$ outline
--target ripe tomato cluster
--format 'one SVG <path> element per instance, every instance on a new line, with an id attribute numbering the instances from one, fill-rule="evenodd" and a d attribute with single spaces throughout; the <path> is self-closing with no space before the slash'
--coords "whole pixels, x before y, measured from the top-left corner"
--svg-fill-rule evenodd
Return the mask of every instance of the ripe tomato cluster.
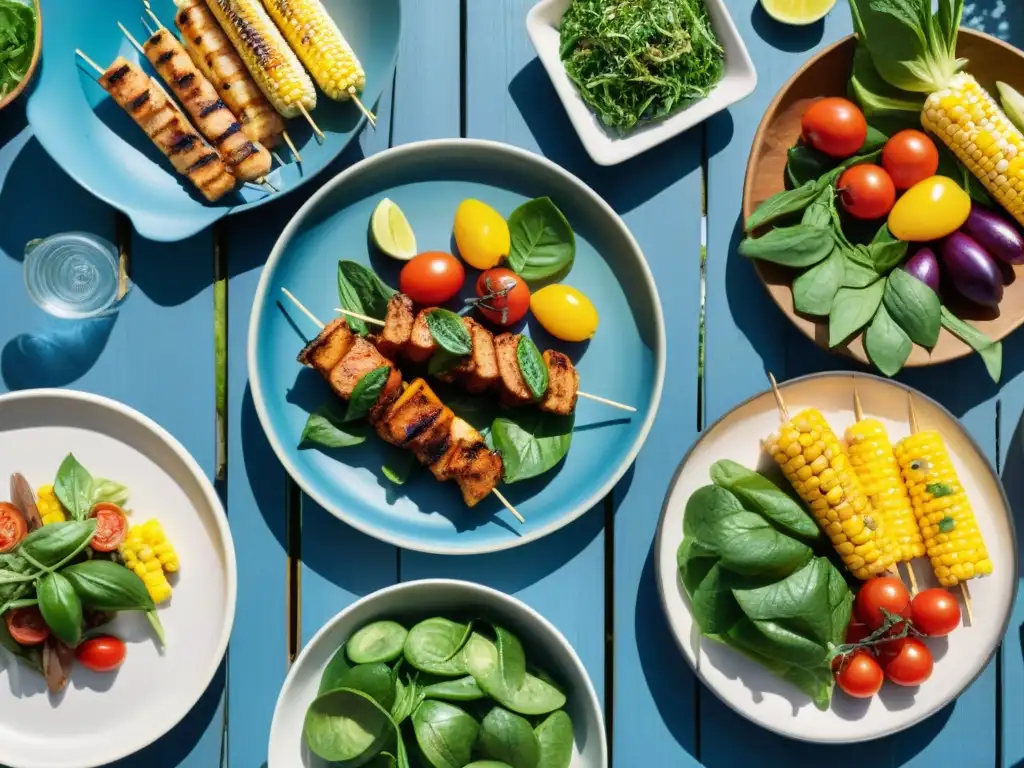
<path id="1" fill-rule="evenodd" d="M 947 590 L 936 588 L 920 592 L 912 599 L 901 581 L 893 577 L 880 577 L 866 582 L 857 595 L 853 616 L 847 630 L 846 642 L 850 644 L 862 642 L 887 623 L 886 614 L 905 619 L 910 623 L 895 620 L 877 643 L 858 648 L 847 656 L 837 658 L 834 667 L 837 685 L 847 694 L 856 698 L 869 698 L 878 693 L 886 679 L 897 685 L 908 687 L 919 686 L 931 677 L 934 663 L 931 651 L 920 636 L 939 637 L 950 634 L 960 623 L 960 608 L 955 598 Z M 886 636 L 897 636 L 887 641 Z"/>

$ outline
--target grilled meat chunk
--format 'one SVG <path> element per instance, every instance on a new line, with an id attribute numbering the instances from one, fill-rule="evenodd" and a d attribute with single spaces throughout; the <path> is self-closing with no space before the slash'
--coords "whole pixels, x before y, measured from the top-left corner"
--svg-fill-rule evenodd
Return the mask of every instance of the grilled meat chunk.
<path id="1" fill-rule="evenodd" d="M 411 337 L 415 319 L 412 300 L 406 294 L 397 293 L 388 302 L 384 327 L 377 340 L 377 346 L 381 353 L 390 359 L 396 359 L 405 348 Z"/>
<path id="2" fill-rule="evenodd" d="M 472 507 L 487 497 L 500 483 L 503 477 L 504 467 L 500 454 L 489 449 L 483 439 L 473 442 L 458 442 L 447 461 L 447 474 L 457 481 L 467 506 Z"/>
<path id="3" fill-rule="evenodd" d="M 510 405 L 524 405 L 533 401 L 532 395 L 521 374 L 518 361 L 517 350 L 520 336 L 516 334 L 504 333 L 494 339 L 498 371 L 500 376 L 502 388 L 501 398 L 503 403 Z"/>
<path id="4" fill-rule="evenodd" d="M 333 390 L 346 401 L 350 399 L 357 384 L 362 377 L 374 370 L 381 367 L 388 367 L 392 372 L 392 376 L 396 375 L 400 378 L 401 374 L 397 372 L 392 363 L 381 355 L 379 351 L 366 339 L 355 336 L 349 350 L 345 353 L 340 362 L 331 369 L 329 377 L 329 382 Z"/>
<path id="5" fill-rule="evenodd" d="M 325 377 L 329 377 L 331 372 L 340 362 L 352 346 L 356 337 L 347 324 L 344 318 L 339 318 L 332 321 L 311 341 L 307 344 L 299 354 L 297 359 L 301 364 L 309 366 L 315 369 Z"/>
<path id="6" fill-rule="evenodd" d="M 569 415 L 575 409 L 579 384 L 579 375 L 569 358 L 563 353 L 550 349 L 543 352 L 542 356 L 549 372 L 549 387 L 539 404 L 541 410 L 561 415 Z"/>
<path id="7" fill-rule="evenodd" d="M 443 418 L 445 407 L 421 379 L 417 379 L 406 390 L 378 420 L 374 426 L 381 438 L 392 444 L 407 447 L 419 438 L 430 433 L 431 429 L 438 420 Z"/>
<path id="8" fill-rule="evenodd" d="M 429 308 L 420 311 L 416 317 L 411 330 L 410 338 L 405 348 L 406 357 L 413 362 L 423 362 L 429 359 L 436 350 L 437 346 L 430 331 L 426 317 L 434 308 Z"/>
<path id="9" fill-rule="evenodd" d="M 476 394 L 482 393 L 499 381 L 499 376 L 493 336 L 487 329 L 470 317 L 463 317 L 463 321 L 472 341 L 472 353 L 452 369 L 452 373 L 469 393 Z"/>

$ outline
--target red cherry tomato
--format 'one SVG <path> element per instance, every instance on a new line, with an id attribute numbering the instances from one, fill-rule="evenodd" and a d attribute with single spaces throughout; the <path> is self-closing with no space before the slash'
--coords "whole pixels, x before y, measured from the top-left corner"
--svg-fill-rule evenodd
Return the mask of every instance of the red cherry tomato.
<path id="1" fill-rule="evenodd" d="M 846 99 L 832 97 L 821 99 L 813 104 L 804 114 L 801 123 L 803 139 L 810 146 L 832 157 L 845 158 L 852 156 L 863 146 L 867 135 L 867 124 L 864 115 L 856 105 Z"/>
<path id="2" fill-rule="evenodd" d="M 8 503 L 0 503 L 0 553 L 11 552 L 27 534 L 27 524 L 25 518 L 17 507 Z"/>
<path id="3" fill-rule="evenodd" d="M 936 637 L 944 636 L 949 634 L 960 625 L 961 619 L 960 607 L 955 597 L 943 588 L 932 588 L 921 592 L 913 598 L 911 604 L 915 627 L 925 635 Z"/>
<path id="4" fill-rule="evenodd" d="M 118 638 L 111 636 L 95 636 L 84 641 L 76 648 L 76 655 L 79 662 L 88 669 L 95 672 L 110 672 L 119 668 L 124 662 L 127 650 L 125 643 Z"/>
<path id="5" fill-rule="evenodd" d="M 459 292 L 465 282 L 465 271 L 461 262 L 450 254 L 442 252 L 425 252 L 416 256 L 405 265 L 401 271 L 399 282 L 401 291 L 411 297 L 416 304 L 432 306 L 446 302 Z"/>
<path id="6" fill-rule="evenodd" d="M 878 629 L 884 622 L 883 610 L 908 618 L 912 617 L 909 594 L 901 581 L 894 577 L 878 577 L 866 581 L 858 593 L 856 600 L 856 613 L 858 618 L 873 629 Z M 898 631 L 903 625 L 897 624 L 893 628 Z"/>
<path id="7" fill-rule="evenodd" d="M 475 288 L 477 296 L 481 299 L 476 306 L 483 316 L 495 324 L 505 326 L 512 325 L 518 322 L 526 315 L 530 305 L 530 291 L 524 279 L 509 269 L 501 268 L 492 268 L 482 273 L 477 280 Z"/>
<path id="8" fill-rule="evenodd" d="M 917 130 L 909 129 L 898 132 L 889 139 L 882 152 L 882 165 L 889 174 L 897 190 L 905 190 L 926 179 L 935 175 L 939 164 L 939 154 L 934 142 L 924 133 Z"/>
<path id="9" fill-rule="evenodd" d="M 846 632 L 845 643 L 855 643 L 865 639 L 874 631 L 866 624 L 860 621 L 856 616 L 852 616 Z"/>
<path id="10" fill-rule="evenodd" d="M 898 649 L 893 649 L 882 657 L 886 676 L 891 682 L 901 686 L 916 686 L 922 684 L 930 677 L 933 667 L 933 657 L 927 646 L 915 636 L 909 636 L 893 644 L 898 643 Z"/>
<path id="11" fill-rule="evenodd" d="M 881 167 L 870 164 L 862 164 L 851 167 L 840 176 L 837 187 L 843 208 L 851 215 L 858 219 L 867 220 L 878 219 L 887 215 L 894 206 L 896 199 L 896 188 L 889 174 Z"/>
<path id="12" fill-rule="evenodd" d="M 32 606 L 10 610 L 5 615 L 7 628 L 12 638 L 21 645 L 35 645 L 43 642 L 50 636 L 50 630 L 37 607 Z"/>
<path id="13" fill-rule="evenodd" d="M 123 511 L 116 504 L 104 502 L 94 506 L 90 516 L 95 518 L 97 522 L 96 531 L 90 545 L 96 552 L 109 552 L 117 549 L 126 537 L 128 526 L 126 517 Z"/>
<path id="14" fill-rule="evenodd" d="M 855 698 L 869 698 L 879 691 L 884 681 L 884 675 L 881 667 L 872 655 L 864 651 L 857 651 L 842 661 L 835 675 L 837 685 L 848 695 Z"/>

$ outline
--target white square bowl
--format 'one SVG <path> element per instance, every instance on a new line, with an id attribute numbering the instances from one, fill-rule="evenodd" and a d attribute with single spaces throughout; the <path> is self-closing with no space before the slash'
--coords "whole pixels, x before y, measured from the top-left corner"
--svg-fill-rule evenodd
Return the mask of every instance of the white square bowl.
<path id="1" fill-rule="evenodd" d="M 528 34 L 586 150 L 595 163 L 606 166 L 618 164 L 674 137 L 751 94 L 756 87 L 757 77 L 751 58 L 725 6 L 725 0 L 705 0 L 713 29 L 724 50 L 725 65 L 722 79 L 706 97 L 667 117 L 642 125 L 623 135 L 604 125 L 599 118 L 585 103 L 567 74 L 560 58 L 560 23 L 573 0 L 543 0 L 529 11 L 526 22 Z"/>

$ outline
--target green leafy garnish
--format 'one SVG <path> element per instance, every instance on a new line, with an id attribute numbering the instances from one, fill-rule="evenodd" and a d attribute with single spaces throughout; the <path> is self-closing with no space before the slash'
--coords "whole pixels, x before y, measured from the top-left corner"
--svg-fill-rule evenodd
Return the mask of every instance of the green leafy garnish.
<path id="1" fill-rule="evenodd" d="M 33 6 L 16 0 L 0 0 L 0 99 L 18 87 L 27 72 L 33 56 L 37 22 Z"/>

